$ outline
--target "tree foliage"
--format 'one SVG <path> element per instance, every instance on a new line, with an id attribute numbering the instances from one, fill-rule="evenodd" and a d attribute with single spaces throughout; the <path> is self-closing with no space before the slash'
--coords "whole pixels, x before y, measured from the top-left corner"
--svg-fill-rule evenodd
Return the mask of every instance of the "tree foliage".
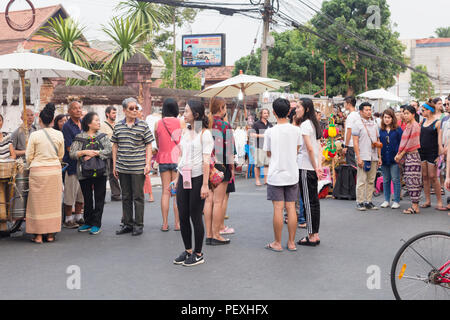
<path id="1" fill-rule="evenodd" d="M 177 60 L 176 75 L 177 80 L 176 83 L 176 89 L 195 90 L 201 90 L 201 79 L 195 75 L 199 72 L 199 69 L 194 67 L 189 67 L 189 68 L 181 66 L 181 51 L 177 51 L 177 55 L 176 62 Z M 173 88 L 172 71 L 173 73 L 173 61 L 171 52 L 163 52 L 162 55 L 167 68 L 164 71 L 162 76 L 163 80 L 161 87 L 166 88 Z"/>
<path id="2" fill-rule="evenodd" d="M 343 47 L 319 38 L 316 43 L 321 52 L 322 56 L 330 60 L 333 72 L 338 75 L 334 79 L 330 79 L 330 87 L 334 87 L 344 83 L 347 89 L 339 88 L 340 94 L 354 94 L 364 90 L 365 76 L 365 68 L 367 71 L 368 89 L 375 89 L 381 87 L 390 87 L 395 84 L 394 76 L 405 69 L 397 64 L 363 55 L 349 48 L 355 48 L 369 52 L 375 55 L 381 55 L 360 40 L 364 39 L 389 56 L 404 63 L 408 62 L 403 54 L 405 48 L 398 39 L 400 34 L 392 31 L 390 21 L 390 12 L 386 0 L 331 0 L 322 2 L 322 12 L 326 15 L 318 14 L 310 21 L 318 33 L 334 39 L 349 46 Z M 371 6 L 377 6 L 379 15 L 379 24 L 374 28 L 369 27 L 373 13 L 367 9 Z M 343 30 L 344 26 L 354 34 L 349 34 Z M 354 36 L 355 33 L 360 39 Z M 331 21 L 327 19 L 331 17 Z"/>
<path id="3" fill-rule="evenodd" d="M 269 50 L 268 77 L 280 79 L 291 83 L 291 91 L 313 94 L 317 92 L 323 88 L 323 62 L 319 55 L 314 50 L 314 41 L 309 35 L 298 30 L 292 30 L 281 33 L 271 33 L 275 40 L 274 47 Z M 261 51 L 259 48 L 255 55 L 251 55 L 243 57 L 235 63 L 235 68 L 232 75 L 237 75 L 241 69 L 245 74 L 256 75 L 260 74 Z"/>
<path id="4" fill-rule="evenodd" d="M 411 77 L 409 92 L 410 95 L 417 99 L 421 101 L 426 101 L 430 97 L 434 96 L 435 92 L 434 91 L 434 87 L 430 79 L 424 74 L 416 72 L 412 72 Z M 415 68 L 422 71 L 427 72 L 427 68 L 423 65 L 419 65 Z"/>
<path id="5" fill-rule="evenodd" d="M 126 61 L 139 52 L 145 55 L 145 53 L 138 45 L 144 32 L 137 23 L 136 21 L 131 21 L 130 18 L 122 19 L 124 18 L 115 18 L 109 23 L 109 27 L 103 27 L 103 31 L 114 41 L 117 48 L 113 53 L 104 66 L 105 74 L 109 74 L 109 82 L 113 85 L 123 85 L 123 77 L 122 68 Z"/>
<path id="6" fill-rule="evenodd" d="M 450 38 L 450 27 L 439 27 L 441 28 L 437 28 L 435 32 L 438 38 Z"/>

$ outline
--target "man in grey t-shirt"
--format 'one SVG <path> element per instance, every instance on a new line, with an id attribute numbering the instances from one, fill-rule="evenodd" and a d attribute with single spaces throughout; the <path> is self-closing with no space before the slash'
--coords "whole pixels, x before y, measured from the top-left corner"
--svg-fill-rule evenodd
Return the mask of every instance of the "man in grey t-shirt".
<path id="1" fill-rule="evenodd" d="M 27 122 L 28 133 L 24 128 L 24 123 L 17 129 L 12 133 L 11 138 L 12 142 L 17 158 L 21 158 L 25 160 L 25 156 L 27 144 L 27 135 L 29 139 L 31 133 L 37 130 L 33 123 L 34 121 L 34 112 L 30 109 L 26 109 L 26 112 L 23 112 L 21 118 L 23 122 L 26 116 Z"/>
<path id="2" fill-rule="evenodd" d="M 357 184 L 356 189 L 357 205 L 357 209 L 361 211 L 378 209 L 372 202 L 375 181 L 377 169 L 381 164 L 381 149 L 373 147 L 373 142 L 380 142 L 379 135 L 378 126 L 372 118 L 372 109 L 370 103 L 364 102 L 359 107 L 361 118 L 353 124 L 352 133 L 357 165 Z"/>

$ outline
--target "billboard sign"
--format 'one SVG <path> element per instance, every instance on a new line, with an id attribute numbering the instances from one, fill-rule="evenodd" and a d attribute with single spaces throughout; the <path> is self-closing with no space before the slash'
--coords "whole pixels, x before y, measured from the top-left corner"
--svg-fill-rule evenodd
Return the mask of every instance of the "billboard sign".
<path id="1" fill-rule="evenodd" d="M 225 34 L 203 34 L 199 35 L 182 35 L 182 67 L 194 67 L 203 68 L 225 66 Z"/>

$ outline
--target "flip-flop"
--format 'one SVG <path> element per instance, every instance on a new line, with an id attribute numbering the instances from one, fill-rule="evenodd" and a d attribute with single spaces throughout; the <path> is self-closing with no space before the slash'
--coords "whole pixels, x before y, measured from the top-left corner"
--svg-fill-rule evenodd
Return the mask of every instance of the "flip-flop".
<path id="1" fill-rule="evenodd" d="M 431 204 L 424 204 L 420 205 L 420 208 L 427 208 L 431 207 Z"/>
<path id="2" fill-rule="evenodd" d="M 435 210 L 442 211 L 448 211 L 449 209 L 445 207 L 436 207 Z"/>
<path id="3" fill-rule="evenodd" d="M 286 245 L 286 249 L 289 251 L 293 252 L 297 251 L 297 247 L 293 248 L 295 249 L 290 249 L 287 243 Z"/>
<path id="4" fill-rule="evenodd" d="M 266 245 L 265 248 L 266 249 L 276 252 L 281 252 L 284 250 L 280 249 L 276 249 L 272 247 L 270 243 Z"/>
<path id="5" fill-rule="evenodd" d="M 314 242 L 310 241 L 308 237 L 305 237 L 303 238 L 298 241 L 297 242 L 298 245 L 309 246 L 316 246 L 317 244 L 317 242 Z M 306 240 L 304 241 L 301 240 Z"/>
<path id="6" fill-rule="evenodd" d="M 306 223 L 304 224 L 298 224 L 298 228 L 306 229 L 307 227 Z"/>
<path id="7" fill-rule="evenodd" d="M 174 228 L 174 231 L 180 231 L 180 228 Z"/>
<path id="8" fill-rule="evenodd" d="M 162 225 L 160 230 L 163 232 L 168 232 L 170 229 L 170 227 L 167 227 L 167 229 L 163 229 L 163 227 Z"/>

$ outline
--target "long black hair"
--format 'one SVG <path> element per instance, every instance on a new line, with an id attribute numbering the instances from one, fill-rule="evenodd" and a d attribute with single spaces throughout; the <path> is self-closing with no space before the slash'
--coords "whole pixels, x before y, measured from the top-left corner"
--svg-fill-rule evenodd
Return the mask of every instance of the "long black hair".
<path id="1" fill-rule="evenodd" d="M 194 118 L 194 122 L 201 121 L 203 129 L 208 128 L 209 122 L 208 118 L 205 114 L 205 108 L 203 104 L 200 101 L 191 99 L 193 100 L 189 100 L 187 104 L 190 108 L 192 112 Z M 193 128 L 188 128 L 191 129 Z"/>
<path id="2" fill-rule="evenodd" d="M 316 132 L 316 139 L 320 139 L 322 136 L 321 128 L 316 116 L 316 113 L 313 102 L 310 98 L 302 98 L 301 97 L 300 102 L 304 109 L 304 113 L 301 119 L 300 123 L 305 122 L 303 121 L 309 120 L 312 122 Z"/>

